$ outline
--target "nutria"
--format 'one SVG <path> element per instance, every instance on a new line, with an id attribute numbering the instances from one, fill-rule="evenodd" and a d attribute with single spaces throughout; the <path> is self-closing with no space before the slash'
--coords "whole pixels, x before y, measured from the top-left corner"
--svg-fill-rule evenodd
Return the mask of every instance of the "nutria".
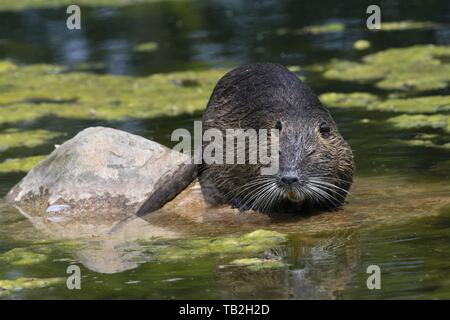
<path id="1" fill-rule="evenodd" d="M 247 158 L 244 164 L 206 164 L 204 160 L 199 169 L 199 179 L 205 199 L 212 204 L 228 204 L 242 211 L 251 210 L 270 213 L 279 212 L 304 212 L 310 209 L 327 210 L 335 210 L 343 204 L 352 182 L 354 168 L 353 155 L 350 147 L 340 134 L 334 121 L 312 90 L 293 73 L 281 65 L 269 63 L 257 63 L 239 67 L 229 72 L 219 80 L 213 91 L 202 119 L 203 132 L 214 127 L 224 133 L 226 129 L 279 129 L 279 169 L 276 174 L 261 175 L 261 163 L 250 164 Z M 247 154 L 252 147 L 249 143 L 244 147 Z M 210 142 L 206 141 L 202 143 L 204 151 Z"/>

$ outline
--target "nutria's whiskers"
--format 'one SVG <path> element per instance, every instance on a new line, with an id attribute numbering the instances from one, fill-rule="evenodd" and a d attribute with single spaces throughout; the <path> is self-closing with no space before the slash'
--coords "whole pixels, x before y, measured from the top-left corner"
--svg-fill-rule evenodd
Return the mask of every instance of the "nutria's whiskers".
<path id="1" fill-rule="evenodd" d="M 239 208 L 242 210 L 257 210 L 260 206 L 260 202 L 265 199 L 264 197 L 274 186 L 273 182 L 269 180 L 265 180 L 261 185 L 254 189 L 250 191 L 247 195 L 243 197 L 241 202 L 240 203 Z"/>

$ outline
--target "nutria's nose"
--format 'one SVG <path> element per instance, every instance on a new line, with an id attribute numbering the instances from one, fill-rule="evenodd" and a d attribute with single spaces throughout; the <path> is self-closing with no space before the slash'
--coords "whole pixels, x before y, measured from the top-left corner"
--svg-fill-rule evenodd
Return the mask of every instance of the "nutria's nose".
<path id="1" fill-rule="evenodd" d="M 297 176 L 287 175 L 288 176 L 283 176 L 281 177 L 281 181 L 286 184 L 289 185 L 293 184 L 299 181 L 298 177 Z"/>

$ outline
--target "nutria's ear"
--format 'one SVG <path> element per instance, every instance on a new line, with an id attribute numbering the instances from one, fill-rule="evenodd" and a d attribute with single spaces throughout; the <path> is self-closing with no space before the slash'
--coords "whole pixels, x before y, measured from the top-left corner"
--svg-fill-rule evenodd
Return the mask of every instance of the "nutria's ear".
<path id="1" fill-rule="evenodd" d="M 280 121 L 277 121 L 276 126 L 275 124 L 275 129 L 281 130 L 282 129 L 282 125 Z"/>

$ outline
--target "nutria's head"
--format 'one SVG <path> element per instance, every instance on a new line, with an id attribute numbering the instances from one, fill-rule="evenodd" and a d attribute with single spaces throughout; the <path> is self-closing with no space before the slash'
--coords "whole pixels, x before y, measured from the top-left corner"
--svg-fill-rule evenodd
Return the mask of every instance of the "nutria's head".
<path id="1" fill-rule="evenodd" d="M 203 165 L 200 177 L 200 183 L 208 200 L 215 202 L 227 202 L 242 210 L 251 209 L 264 212 L 285 211 L 301 211 L 306 207 L 321 209 L 336 209 L 342 205 L 352 182 L 354 168 L 352 152 L 349 146 L 340 134 L 334 121 L 312 90 L 295 75 L 281 65 L 264 63 L 239 67 L 226 74 L 218 83 L 215 88 L 203 117 L 203 131 L 213 127 L 222 130 L 239 128 L 246 129 L 279 129 L 279 169 L 277 173 L 269 175 L 261 175 L 261 164 L 243 164 Z M 255 146 L 248 145 L 246 151 L 250 150 Z M 205 141 L 204 148 L 209 144 Z"/>

